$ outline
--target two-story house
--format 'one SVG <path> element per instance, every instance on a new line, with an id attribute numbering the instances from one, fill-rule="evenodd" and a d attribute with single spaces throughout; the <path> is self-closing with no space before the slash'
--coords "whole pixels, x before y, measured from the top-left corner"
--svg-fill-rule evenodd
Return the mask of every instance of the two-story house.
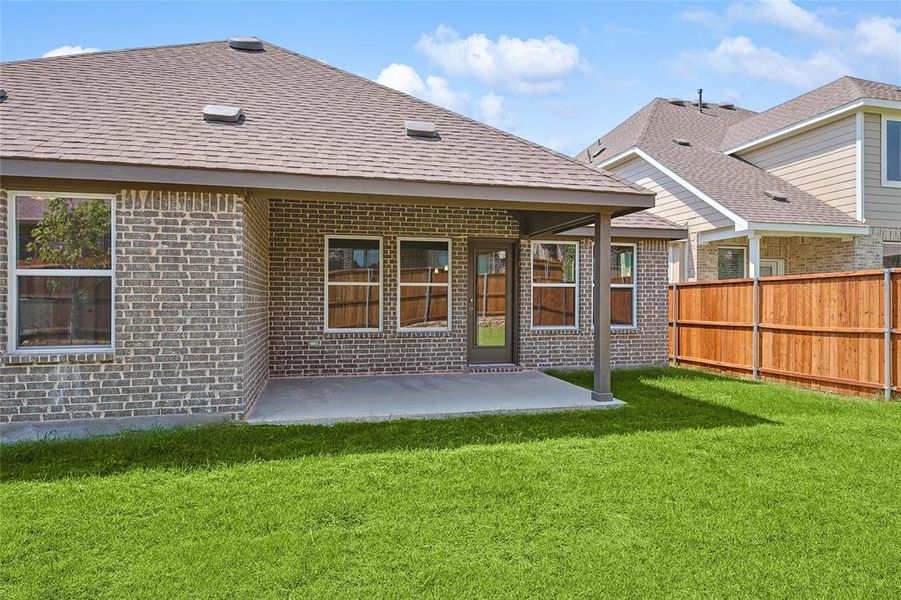
<path id="1" fill-rule="evenodd" d="M 758 114 L 731 104 L 657 98 L 580 153 L 579 159 L 600 169 L 610 171 L 657 193 L 657 204 L 647 211 L 689 228 L 688 240 L 670 243 L 670 274 L 673 281 L 844 271 L 901 265 L 901 86 L 845 77 Z"/>

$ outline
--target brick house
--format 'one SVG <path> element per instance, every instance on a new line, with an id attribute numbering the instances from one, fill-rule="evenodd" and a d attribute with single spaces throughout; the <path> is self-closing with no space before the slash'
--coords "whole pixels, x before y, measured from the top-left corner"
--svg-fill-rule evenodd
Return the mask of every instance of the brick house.
<path id="1" fill-rule="evenodd" d="M 0 421 L 22 421 L 206 413 L 243 417 L 270 378 L 539 368 L 595 364 L 598 398 L 609 397 L 609 366 L 665 362 L 667 241 L 685 237 L 685 229 L 640 210 L 654 205 L 654 193 L 518 138 L 254 38 L 6 63 L 2 65 L 0 219 L 0 338 Z M 594 315 L 613 326 L 593 328 Z"/>
<path id="2" fill-rule="evenodd" d="M 657 192 L 657 204 L 650 212 L 689 228 L 689 238 L 670 245 L 674 281 L 862 270 L 901 266 L 901 88 L 894 84 L 844 77 L 759 113 L 725 103 L 656 98 L 578 155 L 580 160 Z"/>

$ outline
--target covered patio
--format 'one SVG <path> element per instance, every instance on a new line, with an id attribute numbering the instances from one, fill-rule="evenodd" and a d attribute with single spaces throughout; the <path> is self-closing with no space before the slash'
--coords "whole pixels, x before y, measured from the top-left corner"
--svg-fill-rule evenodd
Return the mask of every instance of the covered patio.
<path id="1" fill-rule="evenodd" d="M 428 419 L 502 413 L 525 413 L 616 408 L 625 403 L 612 398 L 602 401 L 593 400 L 591 391 L 540 372 L 513 372 L 509 373 L 464 373 L 382 376 L 271 379 L 248 414 L 246 421 L 259 424 L 329 424 L 352 421 L 381 421 L 399 419 Z"/>

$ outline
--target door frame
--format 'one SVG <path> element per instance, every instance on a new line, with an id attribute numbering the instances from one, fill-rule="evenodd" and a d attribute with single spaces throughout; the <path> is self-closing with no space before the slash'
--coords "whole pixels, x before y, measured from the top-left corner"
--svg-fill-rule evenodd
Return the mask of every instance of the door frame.
<path id="1" fill-rule="evenodd" d="M 519 317 L 519 248 L 518 239 L 504 238 L 469 238 L 467 250 L 467 307 L 466 314 L 467 363 L 474 365 L 499 364 L 517 364 L 518 359 Z M 493 360 L 489 358 L 481 359 L 474 355 L 474 351 L 485 350 L 476 348 L 475 344 L 477 331 L 476 323 L 475 298 L 477 267 L 475 256 L 476 249 L 503 249 L 509 252 L 506 271 L 507 283 L 506 296 L 507 342 L 502 351 L 505 355 L 509 345 L 509 361 L 505 356 L 498 360 Z"/>

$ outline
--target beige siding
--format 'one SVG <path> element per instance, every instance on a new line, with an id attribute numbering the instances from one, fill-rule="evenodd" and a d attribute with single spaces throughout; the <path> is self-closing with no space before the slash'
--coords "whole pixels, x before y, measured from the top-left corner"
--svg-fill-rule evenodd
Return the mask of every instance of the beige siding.
<path id="1" fill-rule="evenodd" d="M 886 227 L 901 227 L 901 188 L 895 187 L 882 187 L 881 147 L 882 127 L 881 114 L 865 113 L 864 118 L 864 209 L 867 224 Z"/>
<path id="2" fill-rule="evenodd" d="M 641 158 L 635 158 L 611 169 L 615 173 L 656 193 L 656 206 L 648 211 L 682 225 L 687 225 L 692 233 L 731 226 L 733 222 L 715 209 L 684 188 L 658 169 Z"/>
<path id="3" fill-rule="evenodd" d="M 856 184 L 856 117 L 852 115 L 742 154 L 741 158 L 771 173 L 856 218 L 857 203 Z"/>

